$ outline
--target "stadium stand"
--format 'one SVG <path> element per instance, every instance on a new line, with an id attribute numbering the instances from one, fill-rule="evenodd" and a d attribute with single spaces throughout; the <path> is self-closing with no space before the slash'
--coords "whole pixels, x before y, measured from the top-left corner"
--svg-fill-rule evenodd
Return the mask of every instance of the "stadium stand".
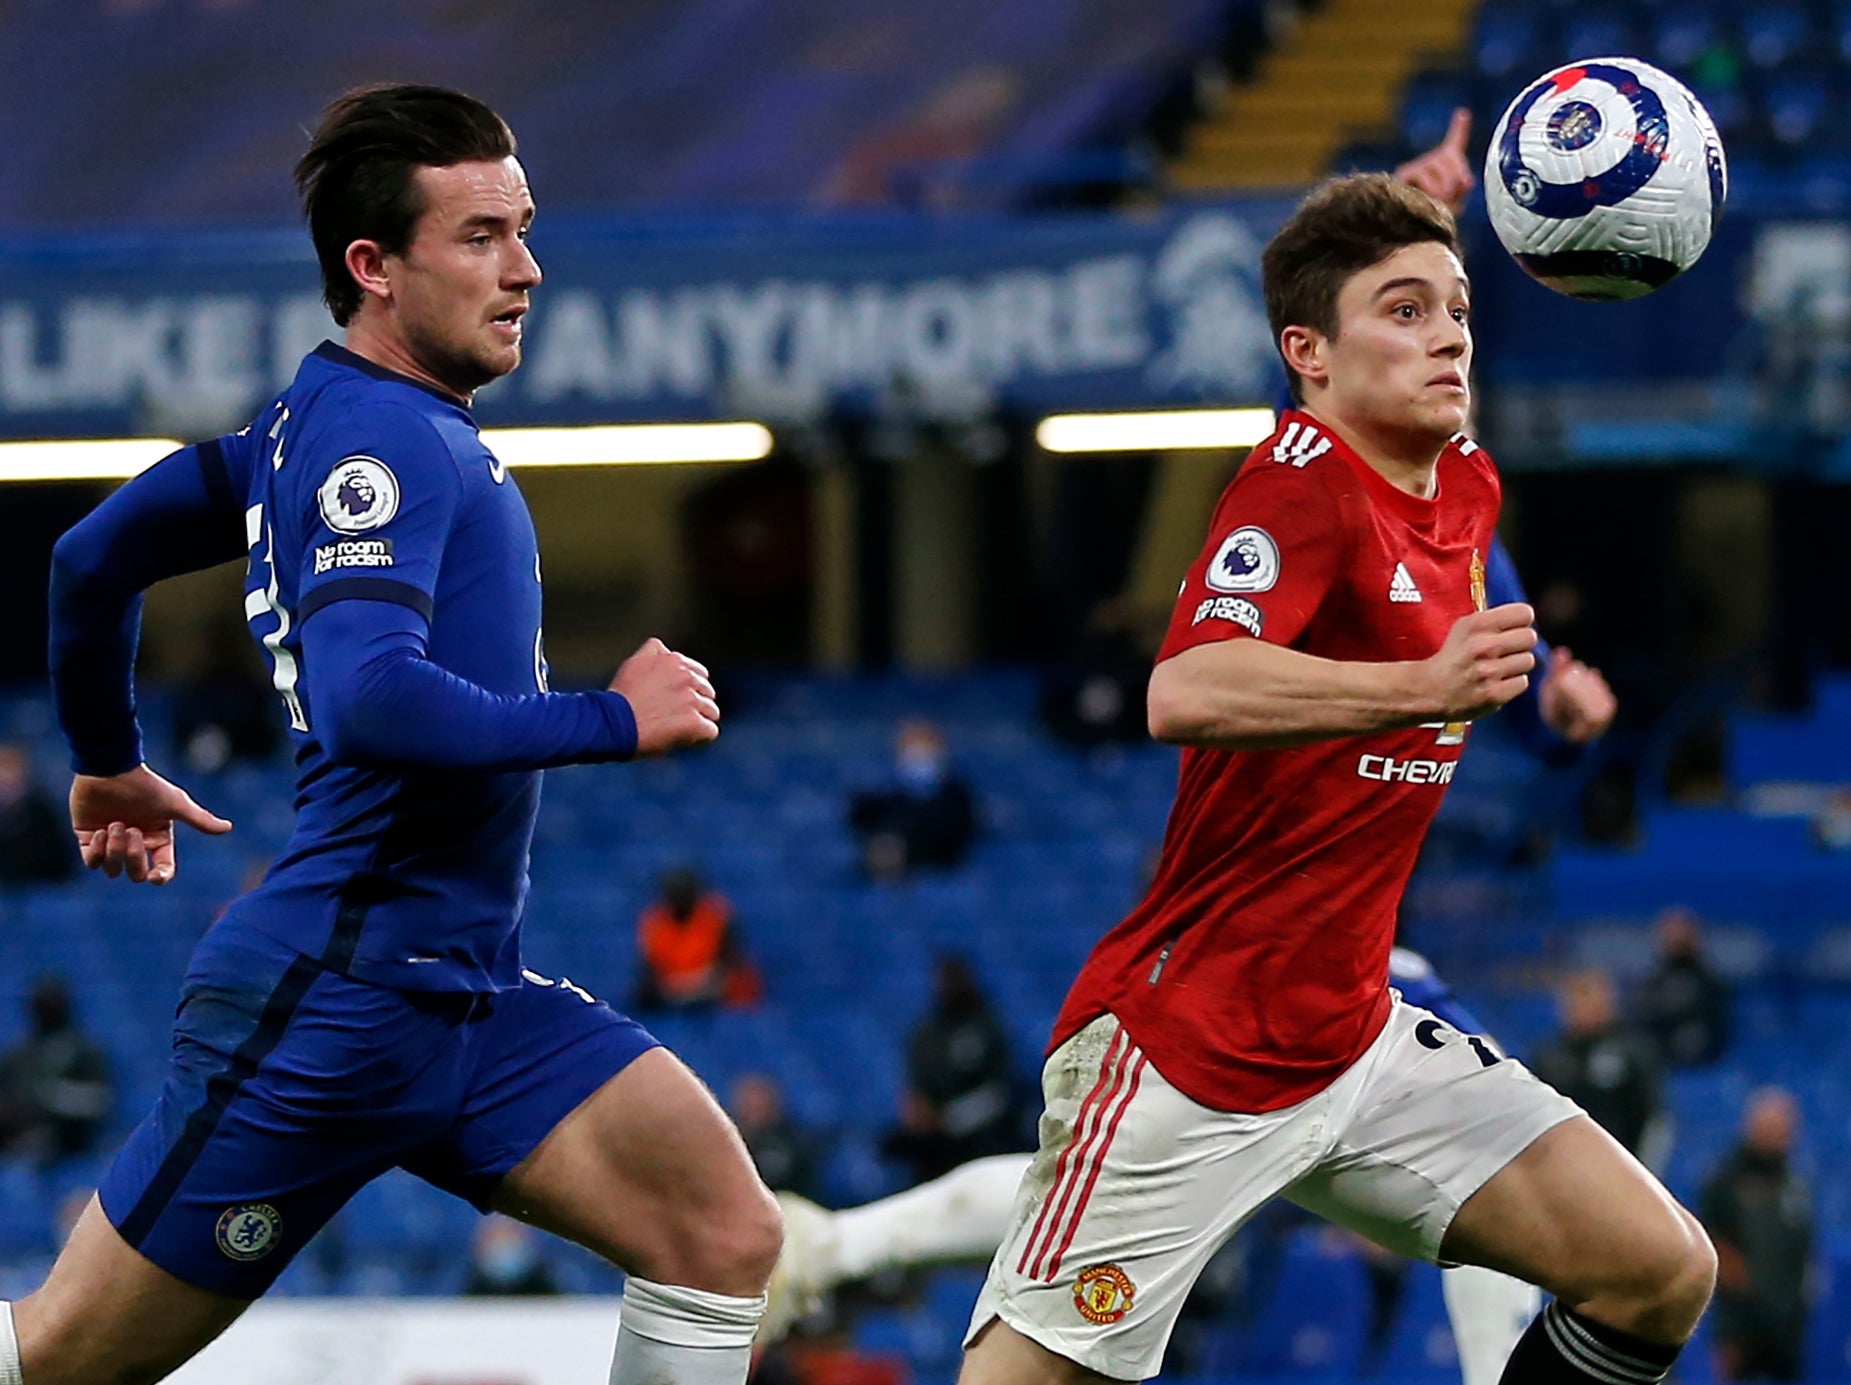
<path id="1" fill-rule="evenodd" d="M 926 1001 L 933 955 L 948 949 L 969 954 L 1003 1009 L 1026 1080 L 1065 987 L 1086 949 L 1135 896 L 1173 792 L 1174 754 L 1156 745 L 1076 753 L 1038 728 L 1030 674 L 999 672 L 958 678 L 753 676 L 737 688 L 739 711 L 711 752 L 613 770 L 571 769 L 549 774 L 528 910 L 527 964 L 618 998 L 631 989 L 635 914 L 664 865 L 695 857 L 736 906 L 743 938 L 765 973 L 767 997 L 758 1008 L 667 1018 L 656 1028 L 719 1091 L 745 1070 L 772 1071 L 800 1121 L 832 1139 L 822 1179 L 830 1200 L 846 1204 L 890 1191 L 896 1174 L 876 1151 L 901 1087 L 903 1035 Z M 1476 736 L 1409 908 L 1408 927 L 1464 987 L 1489 1026 L 1518 1054 L 1540 1043 L 1554 1025 L 1534 964 L 1594 962 L 1636 979 L 1650 961 L 1649 915 L 1663 903 L 1694 903 L 1708 915 L 1711 954 L 1736 987 L 1735 1042 L 1722 1063 L 1673 1076 L 1671 1186 L 1689 1198 L 1732 1139 L 1742 1098 L 1761 1082 L 1789 1084 L 1801 1098 L 1810 1145 L 1827 1149 L 1851 1128 L 1851 857 L 1815 846 L 1805 819 L 1724 808 L 1654 808 L 1635 850 L 1562 848 L 1544 868 L 1485 869 L 1486 850 L 1535 828 L 1532 804 L 1552 802 L 1551 783 L 1490 724 Z M 190 946 L 245 874 L 288 831 L 288 766 L 238 766 L 191 787 L 240 826 L 227 842 L 187 841 L 176 885 L 131 897 L 99 878 L 0 898 L 0 964 L 13 992 L 53 965 L 73 976 L 81 1013 L 120 1067 L 122 1122 L 144 1109 L 162 1077 L 163 1037 Z M 849 789 L 881 773 L 896 719 L 926 714 L 939 723 L 986 804 L 985 835 L 965 869 L 878 887 L 862 880 L 841 810 Z M 1248 1320 L 1214 1326 L 1196 1368 L 1209 1375 L 1309 1378 L 1355 1371 L 1367 1293 L 1360 1268 L 1320 1231 L 1289 1235 L 1271 1292 Z M 459 1286 L 472 1212 L 403 1174 L 368 1187 L 280 1283 L 283 1293 L 449 1294 Z M 1830 771 L 1821 748 L 1851 739 L 1851 681 L 1826 681 L 1806 717 L 1738 716 L 1730 726 L 1731 787 L 1751 805 L 1770 783 Z M 922 1380 L 948 1377 L 974 1271 L 938 1273 L 915 1305 L 873 1310 L 856 1319 L 856 1346 L 904 1355 Z M 98 1176 L 96 1159 L 46 1170 L 0 1162 L 0 1293 L 41 1273 L 54 1244 L 47 1209 Z M 1841 1375 L 1850 1343 L 1851 1168 L 1819 1160 L 1812 1168 L 1832 1275 L 1811 1352 L 1815 1379 Z M 1383 1370 L 1401 1378 L 1442 1377 L 1452 1366 L 1437 1284 L 1417 1270 Z M 59 758 L 42 701 L 0 701 L 0 732 L 34 741 L 45 765 Z M 554 1247 L 563 1281 L 574 1289 L 610 1291 L 615 1274 L 589 1257 Z"/>
<path id="2" fill-rule="evenodd" d="M 0 195 L 0 225 L 291 223 L 297 214 L 286 174 L 299 149 L 299 130 L 331 92 L 365 79 L 426 80 L 466 88 L 497 105 L 520 132 L 531 175 L 550 212 L 622 208 L 728 208 L 901 201 L 1010 204 L 1046 185 L 1120 181 L 1140 169 L 1139 136 L 1151 113 L 1198 58 L 1257 28 L 1260 0 L 1011 0 L 911 0 L 872 8 L 846 0 L 598 4 L 589 0 L 461 6 L 428 0 L 389 7 L 296 0 L 121 5 L 85 0 L 80 24 L 63 4 L 22 4 L 0 8 L 0 123 L 16 152 Z"/>

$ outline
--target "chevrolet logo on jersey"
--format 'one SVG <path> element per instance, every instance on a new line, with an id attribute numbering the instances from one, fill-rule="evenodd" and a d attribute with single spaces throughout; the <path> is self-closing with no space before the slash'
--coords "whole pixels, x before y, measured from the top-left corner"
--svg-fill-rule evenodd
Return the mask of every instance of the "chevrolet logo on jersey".
<path id="1" fill-rule="evenodd" d="M 1364 754 L 1359 759 L 1357 773 L 1359 777 L 1389 783 L 1430 784 L 1444 785 L 1451 782 L 1458 762 L 1423 759 L 1399 760 L 1391 756 L 1376 754 Z"/>

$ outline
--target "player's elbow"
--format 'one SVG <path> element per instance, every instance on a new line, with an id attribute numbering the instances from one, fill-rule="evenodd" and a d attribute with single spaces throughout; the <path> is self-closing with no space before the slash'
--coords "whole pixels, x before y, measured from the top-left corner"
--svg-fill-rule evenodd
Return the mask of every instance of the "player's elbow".
<path id="1" fill-rule="evenodd" d="M 357 716 L 338 712 L 319 718 L 314 728 L 316 738 L 330 764 L 348 768 L 369 769 L 382 767 L 383 759 L 373 738 Z"/>
<path id="2" fill-rule="evenodd" d="M 379 709 L 371 706 L 360 688 L 325 689 L 319 698 L 311 691 L 311 705 L 315 708 L 314 734 L 329 763 L 348 768 L 373 769 L 390 767 L 393 757 L 390 750 L 389 717 L 382 716 Z"/>
<path id="3" fill-rule="evenodd" d="M 53 545 L 51 563 L 51 590 L 54 600 L 61 593 L 68 594 L 83 589 L 100 569 L 101 561 L 107 550 L 107 545 L 97 541 L 90 524 L 82 521 L 65 532 Z"/>
<path id="4" fill-rule="evenodd" d="M 1147 728 L 1152 738 L 1164 744 L 1187 745 L 1199 739 L 1205 725 L 1204 710 L 1190 688 L 1188 680 L 1180 675 L 1172 661 L 1157 665 L 1147 688 Z"/>

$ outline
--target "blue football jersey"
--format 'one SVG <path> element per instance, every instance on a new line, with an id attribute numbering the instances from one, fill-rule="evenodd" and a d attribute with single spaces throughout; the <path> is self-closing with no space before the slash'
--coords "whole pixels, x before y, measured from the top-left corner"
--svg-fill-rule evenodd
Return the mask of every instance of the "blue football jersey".
<path id="1" fill-rule="evenodd" d="M 288 718 L 299 772 L 296 831 L 260 886 L 231 906 L 226 924 L 253 927 L 358 979 L 407 990 L 497 990 L 519 983 L 518 932 L 541 779 L 539 771 L 363 768 L 332 762 L 319 736 L 304 666 L 303 627 L 320 609 L 349 597 L 391 602 L 414 609 L 427 620 L 429 661 L 495 695 L 546 692 L 538 550 L 533 524 L 516 483 L 484 444 L 465 406 L 328 342 L 305 359 L 293 383 L 243 432 L 218 444 L 228 481 L 243 508 L 249 555 L 244 611 L 269 663 Z"/>

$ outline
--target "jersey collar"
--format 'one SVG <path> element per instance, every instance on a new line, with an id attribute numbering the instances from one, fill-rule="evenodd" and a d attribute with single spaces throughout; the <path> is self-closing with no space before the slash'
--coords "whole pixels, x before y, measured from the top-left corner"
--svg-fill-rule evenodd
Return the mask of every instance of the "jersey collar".
<path id="1" fill-rule="evenodd" d="M 1337 456 L 1355 473 L 1366 491 L 1377 505 L 1418 528 L 1430 527 L 1434 522 L 1443 488 L 1442 478 L 1443 464 L 1454 445 L 1449 442 L 1436 465 L 1434 496 L 1427 498 L 1415 496 L 1391 483 L 1369 464 L 1325 421 L 1298 410 L 1289 410 L 1280 419 L 1281 430 L 1289 421 L 1317 431 L 1330 441 L 1332 453 Z"/>
<path id="2" fill-rule="evenodd" d="M 416 379 L 378 364 L 330 340 L 324 340 L 312 354 L 329 362 L 359 371 L 382 381 L 404 384 L 420 390 L 473 418 L 470 408 L 454 396 Z"/>

